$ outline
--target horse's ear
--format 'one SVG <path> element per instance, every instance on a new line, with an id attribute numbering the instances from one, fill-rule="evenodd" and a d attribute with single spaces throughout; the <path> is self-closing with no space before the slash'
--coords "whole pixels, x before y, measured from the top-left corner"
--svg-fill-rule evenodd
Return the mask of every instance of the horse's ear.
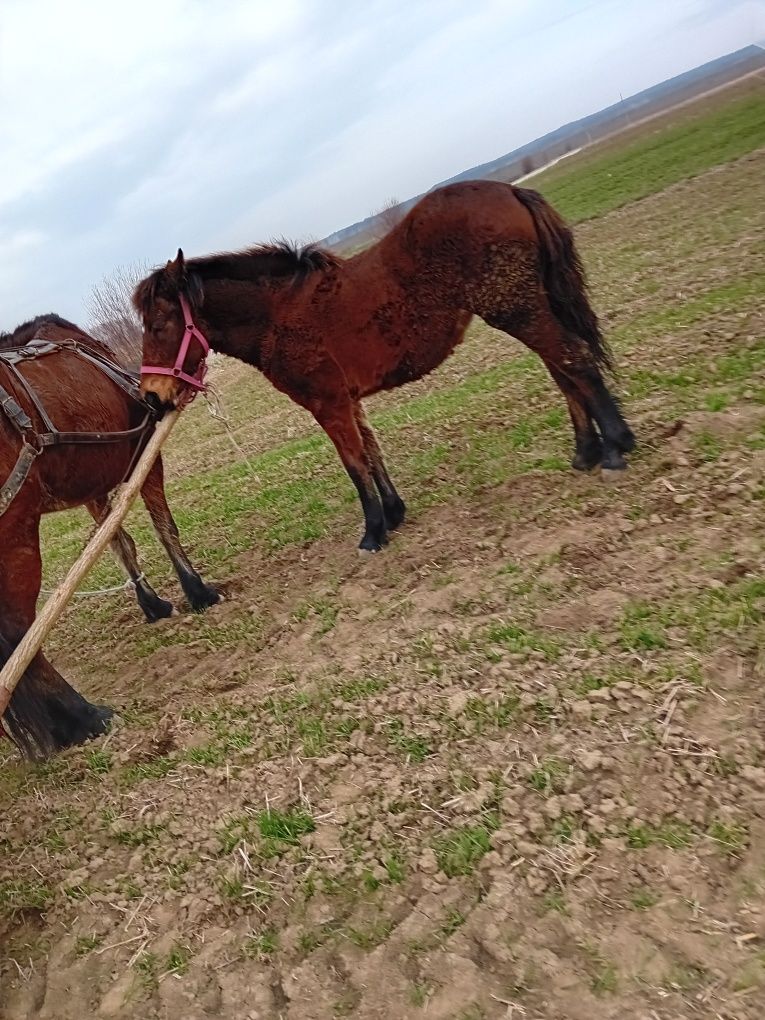
<path id="1" fill-rule="evenodd" d="M 168 261 L 166 265 L 165 270 L 168 275 L 175 284 L 180 287 L 185 281 L 186 272 L 185 261 L 183 252 L 179 247 L 176 258 L 177 259 Z"/>

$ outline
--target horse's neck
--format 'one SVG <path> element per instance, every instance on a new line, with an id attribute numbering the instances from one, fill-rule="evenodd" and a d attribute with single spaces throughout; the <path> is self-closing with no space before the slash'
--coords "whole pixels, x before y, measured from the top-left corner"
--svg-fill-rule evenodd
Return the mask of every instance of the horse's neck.
<path id="1" fill-rule="evenodd" d="M 215 350 L 257 367 L 261 366 L 261 352 L 270 335 L 275 311 L 275 294 L 273 289 L 241 281 L 223 281 L 206 285 L 205 311 L 210 327 L 210 342 Z"/>

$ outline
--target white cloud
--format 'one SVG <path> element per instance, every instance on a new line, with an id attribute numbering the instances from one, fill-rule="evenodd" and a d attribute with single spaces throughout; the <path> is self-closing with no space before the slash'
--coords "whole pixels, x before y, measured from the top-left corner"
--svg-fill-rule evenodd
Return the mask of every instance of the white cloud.
<path id="1" fill-rule="evenodd" d="M 0 206 L 42 186 L 64 168 L 126 140 L 182 93 L 189 81 L 205 77 L 227 61 L 227 51 L 251 47 L 255 58 L 261 46 L 277 46 L 300 25 L 302 5 L 298 0 L 282 0 L 278 3 L 223 2 L 216 5 L 182 0 L 131 0 L 130 4 L 116 5 L 88 0 L 3 0 L 0 27 L 0 135 L 3 139 L 3 175 L 0 187 Z M 179 110 L 179 129 L 183 128 L 183 110 Z M 214 72 L 208 85 L 216 88 Z"/>

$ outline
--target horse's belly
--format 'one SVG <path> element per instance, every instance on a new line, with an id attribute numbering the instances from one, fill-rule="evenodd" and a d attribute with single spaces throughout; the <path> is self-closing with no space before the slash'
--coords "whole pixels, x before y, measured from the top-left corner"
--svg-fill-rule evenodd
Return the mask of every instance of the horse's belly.
<path id="1" fill-rule="evenodd" d="M 378 389 L 390 389 L 416 380 L 428 374 L 442 364 L 463 339 L 465 331 L 472 316 L 469 312 L 450 312 L 446 315 L 436 313 L 428 315 L 423 309 L 422 316 L 411 321 L 394 339 L 392 335 L 388 337 L 389 354 Z"/>
<path id="2" fill-rule="evenodd" d="M 47 450 L 38 460 L 40 485 L 43 493 L 42 512 L 48 513 L 81 505 L 106 495 L 124 480 L 130 468 L 131 451 L 128 443 L 109 445 L 79 446 L 69 445 Z"/>

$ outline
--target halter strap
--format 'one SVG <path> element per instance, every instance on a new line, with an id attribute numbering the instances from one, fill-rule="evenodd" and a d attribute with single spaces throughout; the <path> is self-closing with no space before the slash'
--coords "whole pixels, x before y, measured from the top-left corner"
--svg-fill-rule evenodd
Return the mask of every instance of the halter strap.
<path id="1" fill-rule="evenodd" d="M 183 294 L 179 294 L 179 301 L 184 320 L 184 334 L 173 367 L 142 365 L 140 372 L 142 376 L 151 374 L 171 376 L 187 384 L 192 390 L 187 402 L 191 400 L 198 392 L 206 389 L 204 381 L 207 370 L 206 358 L 211 348 L 206 337 L 194 323 L 190 307 L 186 298 Z M 202 349 L 202 356 L 196 371 L 193 375 L 184 371 L 183 367 L 192 339 L 196 339 Z"/>

